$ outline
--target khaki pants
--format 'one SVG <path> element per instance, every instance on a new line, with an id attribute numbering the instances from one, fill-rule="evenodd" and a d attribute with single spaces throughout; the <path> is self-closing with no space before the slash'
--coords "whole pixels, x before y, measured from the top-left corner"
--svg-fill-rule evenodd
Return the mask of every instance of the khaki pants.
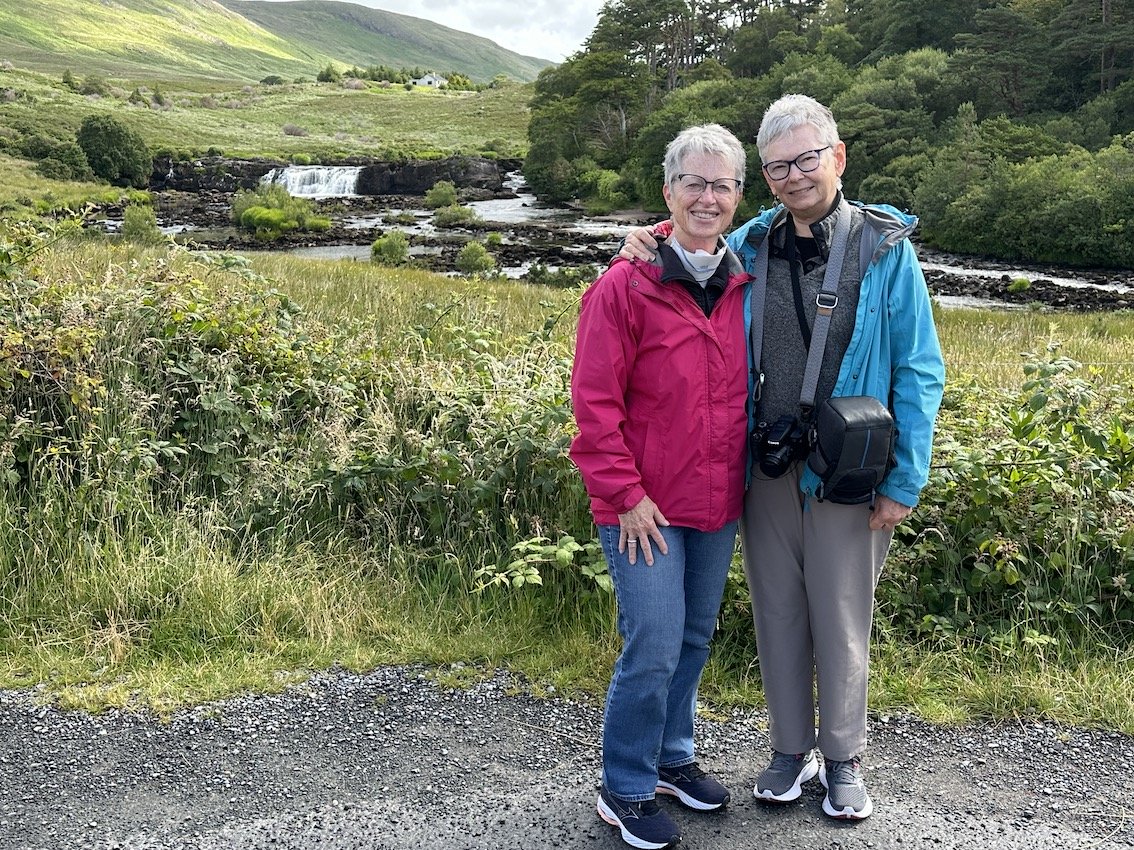
<path id="1" fill-rule="evenodd" d="M 765 479 L 756 469 L 745 502 L 741 534 L 745 570 L 750 587 L 761 676 L 769 710 L 771 744 L 776 751 L 794 754 L 809 751 L 816 743 L 816 691 L 818 698 L 818 747 L 827 760 L 846 760 L 863 752 L 867 742 L 867 703 L 869 648 L 875 591 L 893 532 L 868 529 L 869 505 L 838 505 L 811 499 L 805 505 L 798 486 L 803 463 L 797 463 L 780 479 Z"/>

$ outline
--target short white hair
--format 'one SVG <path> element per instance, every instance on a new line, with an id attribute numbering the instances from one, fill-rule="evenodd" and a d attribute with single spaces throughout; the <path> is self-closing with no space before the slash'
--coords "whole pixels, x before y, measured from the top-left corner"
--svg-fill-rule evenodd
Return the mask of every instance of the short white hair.
<path id="1" fill-rule="evenodd" d="M 829 108 L 809 96 L 798 94 L 787 94 L 778 99 L 769 106 L 763 115 L 756 139 L 761 158 L 764 159 L 766 148 L 783 136 L 804 125 L 811 125 L 817 130 L 821 142 L 825 145 L 833 147 L 840 141 L 837 125 Z"/>
<path id="2" fill-rule="evenodd" d="M 718 123 L 708 123 L 689 127 L 681 131 L 667 146 L 663 162 L 665 183 L 672 186 L 677 180 L 686 158 L 691 155 L 716 155 L 725 158 L 733 169 L 736 178 L 742 186 L 745 180 L 746 160 L 746 153 L 739 139 L 731 132 Z"/>

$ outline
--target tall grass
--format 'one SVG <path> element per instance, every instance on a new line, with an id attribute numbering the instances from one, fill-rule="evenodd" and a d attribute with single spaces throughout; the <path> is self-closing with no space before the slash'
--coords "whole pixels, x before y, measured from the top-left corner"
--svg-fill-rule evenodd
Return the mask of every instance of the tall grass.
<path id="1" fill-rule="evenodd" d="M 950 381 L 971 379 L 984 386 L 1011 387 L 1020 385 L 1027 353 L 1044 351 L 1050 343 L 1058 343 L 1063 354 L 1082 364 L 1091 372 L 1114 384 L 1134 385 L 1134 312 L 1124 311 L 1089 314 L 1053 313 L 1041 310 L 1011 310 L 937 309 L 936 318 Z"/>
<path id="2" fill-rule="evenodd" d="M 47 682 L 58 699 L 89 707 L 140 700 L 157 709 L 248 688 L 271 688 L 333 663 L 360 668 L 385 662 L 505 664 L 528 675 L 536 688 L 600 697 L 617 646 L 613 604 L 582 488 L 566 454 L 572 431 L 567 384 L 579 292 L 269 254 L 232 257 L 4 232 L 0 399 L 5 415 L 0 441 L 0 682 Z M 1130 624 L 1117 621 L 1131 548 L 1117 528 L 1122 506 L 1069 467 L 1062 474 L 969 484 L 961 473 L 934 483 L 921 516 L 900 532 L 881 600 L 872 705 L 882 711 L 909 707 L 935 719 L 1031 715 L 1128 729 L 1134 655 L 1127 649 Z M 939 316 L 950 363 L 962 341 L 973 359 L 943 419 L 942 456 L 986 472 L 1025 444 L 1042 470 L 1055 443 L 1096 468 L 1107 489 L 1130 494 L 1120 461 L 1091 453 L 1091 442 L 1122 439 L 1120 393 L 1107 393 L 1101 374 L 1084 383 L 1051 354 L 1028 379 L 1002 365 L 1005 337 L 1042 344 L 1052 336 L 974 310 Z M 734 570 L 704 694 L 712 700 L 747 704 L 760 700 L 745 587 Z M 1108 358 L 1098 327 L 1119 337 L 1126 316 L 1059 318 L 1062 350 L 1091 345 Z M 1102 517 L 1070 546 L 1047 513 L 1034 528 L 1037 495 Z M 1014 621 L 998 611 L 1020 597 L 1047 604 Z M 1116 581 L 1100 614 L 1088 594 L 1102 580 Z M 969 600 L 969 618 L 931 586 Z M 1074 404 L 1079 425 L 1064 431 L 1059 417 Z M 1065 560 L 1053 571 L 1037 561 L 1058 554 Z M 1037 418 L 1029 423 L 1014 405 L 1020 400 Z"/>

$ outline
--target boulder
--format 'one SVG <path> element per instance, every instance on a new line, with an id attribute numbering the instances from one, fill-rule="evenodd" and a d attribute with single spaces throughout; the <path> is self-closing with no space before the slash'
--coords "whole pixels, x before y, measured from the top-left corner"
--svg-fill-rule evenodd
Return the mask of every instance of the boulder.
<path id="1" fill-rule="evenodd" d="M 478 157 L 462 156 L 439 160 L 410 161 L 402 163 L 375 163 L 363 167 L 356 188 L 357 193 L 363 195 L 423 195 L 438 182 L 444 180 L 452 182 L 459 189 L 480 189 L 498 193 L 503 187 L 504 172 L 499 161 Z"/>
<path id="2" fill-rule="evenodd" d="M 238 160 L 216 155 L 192 160 L 174 160 L 169 156 L 155 158 L 149 188 L 158 191 L 207 192 L 215 191 L 233 193 L 241 189 L 252 189 L 258 185 L 262 177 L 274 168 L 286 166 L 287 162 L 267 159 Z"/>
<path id="3" fill-rule="evenodd" d="M 335 164 L 362 165 L 355 191 L 361 195 L 424 195 L 437 181 L 448 180 L 461 190 L 475 190 L 491 194 L 502 191 L 505 173 L 520 168 L 520 163 L 512 160 L 497 160 L 471 156 L 456 156 L 445 159 L 396 162 L 352 159 L 348 162 Z M 280 160 L 260 159 L 241 160 L 217 156 L 190 160 L 175 160 L 168 156 L 155 159 L 149 187 L 156 191 L 206 192 L 215 191 L 234 193 L 238 190 L 254 188 L 269 171 L 289 164 Z"/>

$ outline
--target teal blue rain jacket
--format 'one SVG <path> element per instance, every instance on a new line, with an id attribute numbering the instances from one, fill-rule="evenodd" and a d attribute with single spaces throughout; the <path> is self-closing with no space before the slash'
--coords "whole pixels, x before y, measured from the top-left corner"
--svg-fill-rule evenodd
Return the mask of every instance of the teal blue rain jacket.
<path id="1" fill-rule="evenodd" d="M 917 218 L 888 205 L 867 205 L 851 202 L 866 215 L 865 239 L 875 244 L 872 253 L 864 242 L 861 261 L 865 266 L 854 329 L 834 389 L 834 396 L 872 395 L 890 408 L 897 426 L 896 464 L 879 487 L 878 492 L 906 506 L 915 506 L 928 479 L 935 420 L 941 402 L 944 385 L 944 363 L 935 329 L 929 292 L 914 249 L 908 238 L 917 225 Z M 727 242 L 741 259 L 749 273 L 754 273 L 755 253 L 782 207 L 777 207 L 760 214 L 729 235 Z M 800 489 L 809 497 L 813 496 L 820 480 L 809 468 L 805 468 Z M 750 325 L 751 313 L 746 309 L 746 328 Z M 757 280 L 753 285 L 766 285 L 766 281 Z"/>

